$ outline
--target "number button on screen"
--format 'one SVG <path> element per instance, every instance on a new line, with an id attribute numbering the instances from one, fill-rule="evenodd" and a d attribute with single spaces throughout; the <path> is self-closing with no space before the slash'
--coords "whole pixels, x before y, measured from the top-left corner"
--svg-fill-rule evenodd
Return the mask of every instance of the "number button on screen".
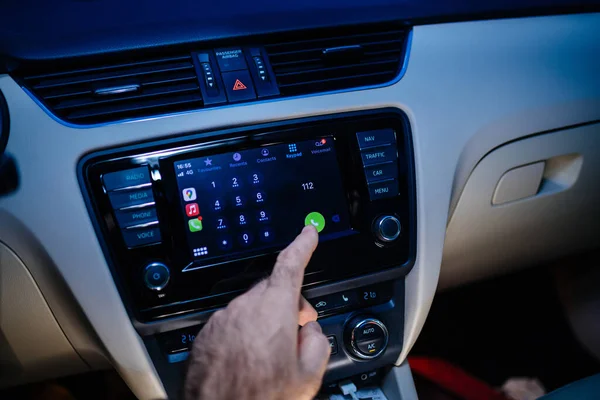
<path id="1" fill-rule="evenodd" d="M 239 235 L 239 242 L 243 247 L 247 247 L 251 245 L 253 243 L 254 239 L 252 233 L 248 232 L 244 232 Z"/>
<path id="2" fill-rule="evenodd" d="M 228 225 L 227 220 L 226 218 L 221 216 L 217 218 L 216 229 L 219 230 L 226 230 L 228 229 Z"/>
<path id="3" fill-rule="evenodd" d="M 266 243 L 273 241 L 275 237 L 271 228 L 264 228 L 260 230 L 260 232 L 259 237 L 262 242 L 268 242 Z"/>
<path id="4" fill-rule="evenodd" d="M 259 204 L 264 202 L 266 198 L 266 196 L 264 192 L 262 191 L 257 191 L 255 194 L 254 198 L 255 202 Z"/>
<path id="5" fill-rule="evenodd" d="M 236 207 L 240 207 L 240 208 L 245 206 L 245 199 L 244 197 L 240 195 L 236 195 L 233 199 L 233 203 L 235 206 Z"/>
<path id="6" fill-rule="evenodd" d="M 261 210 L 257 212 L 257 218 L 258 222 L 265 223 L 270 221 L 270 217 L 269 213 L 265 210 Z"/>
<path id="7" fill-rule="evenodd" d="M 216 199 L 213 204 L 213 210 L 215 211 L 219 211 L 223 210 L 224 206 L 224 205 L 221 199 Z"/>
<path id="8" fill-rule="evenodd" d="M 263 177 L 261 173 L 254 173 L 252 174 L 251 175 L 249 181 L 252 185 L 258 185 L 262 183 L 263 179 Z"/>
<path id="9" fill-rule="evenodd" d="M 230 237 L 228 236 L 222 236 L 218 241 L 218 245 L 221 250 L 230 250 L 232 247 L 232 242 Z"/>

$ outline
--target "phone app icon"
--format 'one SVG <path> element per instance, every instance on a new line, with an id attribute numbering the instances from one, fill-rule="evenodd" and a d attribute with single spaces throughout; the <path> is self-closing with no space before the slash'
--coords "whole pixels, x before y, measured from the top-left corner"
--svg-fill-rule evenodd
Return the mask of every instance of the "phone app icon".
<path id="1" fill-rule="evenodd" d="M 323 215 L 321 213 L 317 212 L 310 212 L 305 218 L 305 226 L 311 225 L 315 227 L 316 228 L 318 232 L 320 232 L 324 229 L 325 225 L 325 219 Z"/>
<path id="2" fill-rule="evenodd" d="M 183 195 L 184 201 L 189 202 L 189 201 L 193 201 L 197 199 L 195 188 L 185 188 L 187 189 L 183 189 L 182 193 Z"/>
<path id="3" fill-rule="evenodd" d="M 186 215 L 189 217 L 194 217 L 199 215 L 200 211 L 199 212 L 199 207 L 197 203 L 190 203 L 185 205 L 187 206 L 185 207 L 186 211 Z"/>
<path id="4" fill-rule="evenodd" d="M 190 232 L 198 232 L 202 230 L 203 228 L 201 217 L 194 219 L 190 219 L 188 222 L 188 224 Z"/>

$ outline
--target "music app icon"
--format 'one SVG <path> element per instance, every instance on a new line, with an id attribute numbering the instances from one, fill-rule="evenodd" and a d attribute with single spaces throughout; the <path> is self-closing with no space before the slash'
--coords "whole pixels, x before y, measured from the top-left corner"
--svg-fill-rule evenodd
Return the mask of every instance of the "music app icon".
<path id="1" fill-rule="evenodd" d="M 191 217 L 198 216 L 200 212 L 199 209 L 199 207 L 197 203 L 188 203 L 190 204 L 186 204 L 186 213 L 188 217 Z"/>

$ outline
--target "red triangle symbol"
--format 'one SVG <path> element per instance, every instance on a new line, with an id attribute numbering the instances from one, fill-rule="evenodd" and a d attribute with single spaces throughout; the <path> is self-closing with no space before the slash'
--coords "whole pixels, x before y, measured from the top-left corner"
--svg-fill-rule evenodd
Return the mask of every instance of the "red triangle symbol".
<path id="1" fill-rule="evenodd" d="M 238 79 L 237 78 L 233 87 L 233 89 L 234 91 L 239 90 L 244 90 L 248 88 Z"/>

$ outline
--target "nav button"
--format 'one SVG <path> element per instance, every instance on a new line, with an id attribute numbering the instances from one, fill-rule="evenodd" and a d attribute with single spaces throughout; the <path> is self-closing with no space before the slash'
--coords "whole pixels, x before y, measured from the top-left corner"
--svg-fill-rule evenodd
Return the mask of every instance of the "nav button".
<path id="1" fill-rule="evenodd" d="M 227 96 L 230 103 L 256 99 L 256 95 L 250 74 L 247 70 L 242 70 L 240 71 L 226 72 L 222 73 L 222 76 L 226 90 Z"/>

